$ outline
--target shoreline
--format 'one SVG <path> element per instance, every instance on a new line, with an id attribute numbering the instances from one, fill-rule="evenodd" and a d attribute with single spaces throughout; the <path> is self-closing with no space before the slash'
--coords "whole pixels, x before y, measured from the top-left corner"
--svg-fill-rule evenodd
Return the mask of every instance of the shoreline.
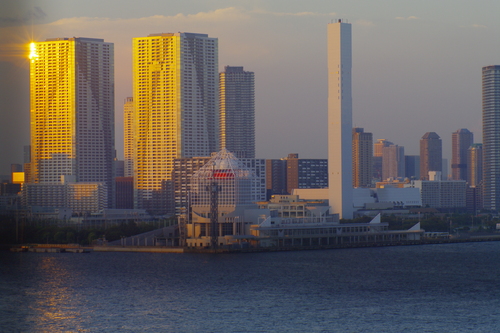
<path id="1" fill-rule="evenodd" d="M 80 246 L 61 244 L 46 244 L 14 245 L 2 245 L 0 249 L 9 250 L 12 252 L 54 253 L 78 253 L 101 252 L 129 252 L 152 253 L 193 253 L 216 254 L 269 252 L 288 251 L 322 250 L 355 248 L 378 247 L 401 246 L 444 244 L 482 242 L 500 241 L 500 235 L 495 234 L 491 235 L 485 235 L 444 239 L 429 239 L 409 241 L 391 242 L 363 243 L 357 243 L 341 244 L 326 246 L 314 245 L 316 246 L 288 247 L 260 247 L 238 248 L 220 248 L 216 249 L 204 248 L 199 248 L 152 246 L 110 246 L 106 245 L 92 246 Z"/>

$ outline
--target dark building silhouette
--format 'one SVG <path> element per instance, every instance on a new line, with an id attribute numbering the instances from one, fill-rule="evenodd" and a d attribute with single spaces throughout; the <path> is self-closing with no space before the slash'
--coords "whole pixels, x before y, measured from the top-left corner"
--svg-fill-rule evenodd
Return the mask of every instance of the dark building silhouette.
<path id="1" fill-rule="evenodd" d="M 420 178 L 423 180 L 429 180 L 428 171 L 442 171 L 442 141 L 437 133 L 433 132 L 426 132 L 420 141 Z"/>
<path id="2" fill-rule="evenodd" d="M 133 184 L 133 177 L 115 177 L 115 188 L 116 194 L 115 192 L 116 208 L 119 209 L 134 209 Z"/>
<path id="3" fill-rule="evenodd" d="M 468 130 L 464 128 L 456 131 L 452 135 L 452 162 L 451 166 L 452 170 L 452 180 L 464 180 L 468 181 L 468 172 L 467 153 L 469 148 L 473 143 L 473 133 Z"/>
<path id="4" fill-rule="evenodd" d="M 363 128 L 353 128 L 352 135 L 352 158 L 353 180 L 353 187 L 370 187 L 372 182 L 373 168 L 373 133 L 365 132 Z"/>
<path id="5" fill-rule="evenodd" d="M 420 177 L 420 156 L 418 155 L 406 155 L 405 158 L 405 177 L 409 179 L 419 179 Z"/>

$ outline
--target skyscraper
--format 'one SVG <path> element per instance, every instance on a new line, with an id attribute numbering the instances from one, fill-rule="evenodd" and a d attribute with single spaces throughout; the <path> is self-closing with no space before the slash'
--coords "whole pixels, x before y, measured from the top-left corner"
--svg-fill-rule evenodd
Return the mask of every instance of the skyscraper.
<path id="1" fill-rule="evenodd" d="M 124 174 L 125 177 L 133 177 L 134 175 L 133 161 L 134 151 L 134 135 L 133 126 L 134 106 L 132 97 L 126 97 L 124 105 L 124 169 L 125 167 Z"/>
<path id="2" fill-rule="evenodd" d="M 373 178 L 380 180 L 384 179 L 383 178 L 383 162 L 382 160 L 383 148 L 392 145 L 393 143 L 384 139 L 378 139 L 376 143 L 372 146 L 374 146 L 374 151 L 372 161 L 373 161 L 372 165 L 373 171 Z"/>
<path id="3" fill-rule="evenodd" d="M 467 158 L 468 170 L 468 183 L 470 187 L 476 187 L 480 185 L 482 181 L 483 177 L 483 151 L 481 143 L 477 143 L 471 145 L 468 150 Z"/>
<path id="4" fill-rule="evenodd" d="M 352 133 L 352 157 L 353 183 L 353 187 L 368 187 L 371 185 L 373 170 L 372 172 L 373 146 L 373 137 L 372 133 L 364 132 L 364 128 L 353 128 Z"/>
<path id="5" fill-rule="evenodd" d="M 352 52 L 351 41 L 351 25 L 340 21 L 328 24 L 327 38 L 328 42 L 328 135 L 329 203 L 332 208 L 332 213 L 338 213 L 340 218 L 353 219 L 352 172 L 352 106 L 351 83 Z"/>
<path id="6" fill-rule="evenodd" d="M 166 182 L 170 180 L 174 159 L 183 157 L 206 156 L 218 150 L 219 118 L 218 95 L 218 40 L 205 34 L 187 33 L 161 33 L 133 39 L 133 88 L 135 145 L 134 152 L 134 167 L 136 171 L 134 177 L 135 207 L 149 209 L 165 202 L 162 194 L 165 189 Z"/>
<path id="7" fill-rule="evenodd" d="M 112 203 L 114 143 L 114 49 L 112 43 L 106 43 L 103 39 L 75 38 L 55 38 L 31 44 L 30 64 L 31 140 L 31 182 L 36 183 L 58 183 L 63 175 L 79 182 L 103 182 L 109 197 L 108 203 Z"/>
<path id="8" fill-rule="evenodd" d="M 500 66 L 487 66 L 482 68 L 482 101 L 483 141 L 483 204 L 485 209 L 492 210 L 500 210 L 500 112 Z"/>
<path id="9" fill-rule="evenodd" d="M 405 158 L 405 177 L 409 179 L 419 179 L 420 177 L 420 156 L 418 155 L 406 155 Z"/>
<path id="10" fill-rule="evenodd" d="M 426 132 L 420 141 L 420 178 L 423 180 L 429 180 L 428 171 L 442 171 L 442 142 L 438 134 L 434 132 Z"/>
<path id="11" fill-rule="evenodd" d="M 456 131 L 452 135 L 452 179 L 455 180 L 468 180 L 468 175 L 467 152 L 469 148 L 473 143 L 473 133 L 468 130 L 464 128 Z"/>
<path id="12" fill-rule="evenodd" d="M 221 148 L 225 148 L 231 152 L 238 158 L 255 158 L 255 114 L 254 91 L 254 72 L 244 71 L 242 67 L 226 66 L 224 72 L 220 72 L 220 142 Z"/>
<path id="13" fill-rule="evenodd" d="M 287 194 L 287 159 L 267 159 L 266 162 L 266 180 L 267 200 L 269 200 L 271 195 L 276 194 Z"/>
<path id="14" fill-rule="evenodd" d="M 391 145 L 383 148 L 383 158 L 382 156 L 383 164 L 383 174 L 382 179 L 385 180 L 389 178 L 397 178 L 405 176 L 405 162 L 404 147 L 392 144 Z"/>

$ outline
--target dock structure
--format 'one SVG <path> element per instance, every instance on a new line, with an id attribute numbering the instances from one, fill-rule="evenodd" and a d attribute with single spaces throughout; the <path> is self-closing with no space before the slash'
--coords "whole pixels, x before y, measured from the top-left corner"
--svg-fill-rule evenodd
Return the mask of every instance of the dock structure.
<path id="1" fill-rule="evenodd" d="M 10 250 L 12 252 L 23 252 L 44 253 L 88 253 L 93 249 L 90 247 L 83 247 L 78 244 L 32 244 L 28 245 L 24 245 L 11 247 Z"/>
<path id="2" fill-rule="evenodd" d="M 380 215 L 377 215 L 370 223 L 337 223 L 326 220 L 309 219 L 305 218 L 301 219 L 276 219 L 270 217 L 258 225 L 252 227 L 252 233 L 254 233 L 261 247 L 306 247 L 315 246 L 338 247 L 368 244 L 384 244 L 389 245 L 409 242 L 413 243 L 421 240 L 424 230 L 420 229 L 420 223 L 407 230 L 388 230 L 389 223 L 380 221 Z"/>

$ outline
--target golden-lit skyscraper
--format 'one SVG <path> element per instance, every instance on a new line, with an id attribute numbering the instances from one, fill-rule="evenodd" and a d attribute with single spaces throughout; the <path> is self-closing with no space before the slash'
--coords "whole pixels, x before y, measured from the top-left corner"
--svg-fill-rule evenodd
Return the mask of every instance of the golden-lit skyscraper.
<path id="1" fill-rule="evenodd" d="M 219 117 L 218 98 L 218 40 L 205 34 L 187 33 L 161 33 L 133 39 L 133 86 L 135 147 L 134 152 L 134 174 L 135 207 L 148 209 L 159 213 L 163 210 L 162 205 L 167 201 L 162 196 L 166 187 L 166 182 L 171 179 L 174 159 L 187 157 L 208 156 L 218 150 Z"/>
<path id="2" fill-rule="evenodd" d="M 47 184 L 60 182 L 62 175 L 78 182 L 101 182 L 105 184 L 111 197 L 113 173 L 114 141 L 114 45 L 101 39 L 75 38 L 55 38 L 31 44 L 30 68 L 31 170 L 30 182 Z"/>
<path id="3" fill-rule="evenodd" d="M 475 143 L 470 146 L 468 150 L 467 156 L 468 174 L 468 182 L 469 186 L 473 187 L 477 187 L 481 184 L 483 177 L 483 160 L 482 143 Z"/>

